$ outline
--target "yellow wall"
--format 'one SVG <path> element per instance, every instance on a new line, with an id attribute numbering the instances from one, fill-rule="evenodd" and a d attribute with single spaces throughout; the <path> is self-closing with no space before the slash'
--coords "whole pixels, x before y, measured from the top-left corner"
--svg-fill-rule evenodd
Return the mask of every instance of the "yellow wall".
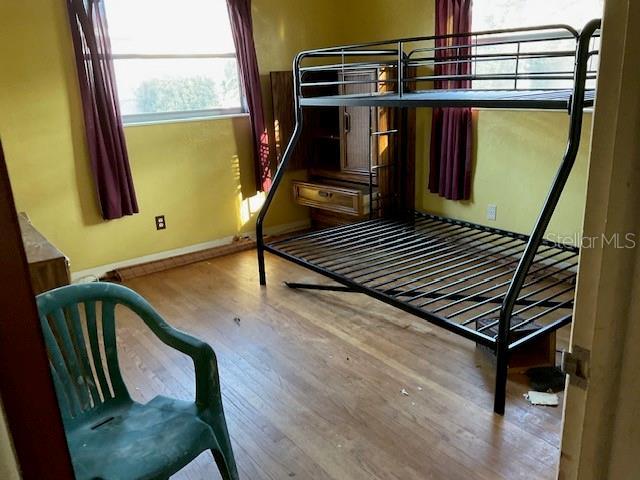
<path id="1" fill-rule="evenodd" d="M 391 3 L 387 0 L 352 0 L 344 3 L 341 7 L 341 15 L 336 20 L 341 22 L 342 40 L 350 42 L 363 42 L 407 37 L 431 35 L 435 32 L 434 15 L 435 11 L 434 0 L 395 0 Z"/>
<path id="2" fill-rule="evenodd" d="M 427 154 L 419 157 L 417 174 L 417 204 L 422 208 L 434 213 L 524 233 L 529 233 L 538 214 L 566 147 L 568 127 L 568 115 L 564 112 L 542 112 L 475 110 L 474 115 L 474 142 L 472 196 L 468 202 L 450 201 L 429 192 L 427 188 L 428 170 L 428 139 L 418 139 L 426 144 L 422 147 Z M 587 114 L 583 123 L 583 134 L 578 158 L 548 230 L 548 236 L 554 240 L 569 242 L 580 232 L 584 210 L 591 114 Z M 493 222 L 486 219 L 487 204 L 497 205 L 497 220 Z"/>
<path id="3" fill-rule="evenodd" d="M 249 122 L 247 117 L 129 127 L 125 129 L 132 169 L 141 213 L 132 217 L 106 222 L 99 217 L 89 170 L 75 70 L 64 2 L 30 0 L 25 2 L 9 1 L 0 3 L 0 130 L 18 208 L 27 212 L 36 226 L 70 257 L 72 272 L 251 231 L 258 203 L 248 201 L 255 193 L 251 162 Z M 329 2 L 317 2 L 302 9 L 296 0 L 253 0 L 256 46 L 267 94 L 269 70 L 288 69 L 297 50 L 330 43 L 334 36 L 331 19 L 336 7 Z M 308 212 L 290 202 L 289 179 L 304 176 L 304 171 L 288 175 L 267 224 L 279 225 L 305 220 Z M 167 231 L 155 231 L 154 216 L 166 214 Z M 268 95 L 264 101 L 270 106 Z"/>

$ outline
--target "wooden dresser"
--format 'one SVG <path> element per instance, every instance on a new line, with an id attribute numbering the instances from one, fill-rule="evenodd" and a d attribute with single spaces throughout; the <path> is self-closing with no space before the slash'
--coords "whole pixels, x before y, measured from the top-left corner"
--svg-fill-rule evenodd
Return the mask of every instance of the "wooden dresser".
<path id="1" fill-rule="evenodd" d="M 39 232 L 34 227 L 30 222 L 24 213 L 19 213 L 19 220 L 22 237 L 29 267 L 30 274 L 34 292 L 36 295 L 45 291 L 61 286 L 70 284 L 69 262 L 66 256 L 53 245 Z"/>
<path id="2" fill-rule="evenodd" d="M 404 207 L 405 210 L 413 208 L 414 169 L 405 165 L 406 159 L 414 157 L 415 137 L 413 118 L 404 121 L 398 109 L 365 107 L 320 107 L 303 110 L 305 127 L 289 164 L 290 170 L 307 169 L 308 181 L 293 181 L 293 200 L 297 203 L 309 207 L 312 226 L 320 228 L 358 221 L 374 216 L 384 216 L 393 208 Z M 392 74 L 384 69 L 362 68 L 354 71 L 317 75 L 309 71 L 304 80 L 317 86 L 304 87 L 306 95 L 349 94 L 363 94 L 388 91 L 388 84 L 383 82 Z M 276 154 L 279 163 L 295 126 L 292 71 L 281 71 L 270 73 L 273 104 Z M 404 152 L 398 147 L 403 130 L 407 133 L 404 143 Z M 340 87 L 334 84 L 339 80 L 346 83 Z M 403 198 L 399 198 L 398 192 L 403 192 Z M 400 206 L 408 199 L 410 204 Z"/>

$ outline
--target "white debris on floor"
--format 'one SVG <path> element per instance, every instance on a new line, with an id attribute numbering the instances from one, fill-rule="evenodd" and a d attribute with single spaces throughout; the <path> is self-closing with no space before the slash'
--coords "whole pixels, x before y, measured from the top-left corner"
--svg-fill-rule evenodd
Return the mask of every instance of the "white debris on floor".
<path id="1" fill-rule="evenodd" d="M 558 395 L 554 393 L 550 393 L 533 391 L 529 391 L 528 393 L 524 395 L 527 400 L 533 405 L 554 406 L 559 406 L 559 399 Z"/>

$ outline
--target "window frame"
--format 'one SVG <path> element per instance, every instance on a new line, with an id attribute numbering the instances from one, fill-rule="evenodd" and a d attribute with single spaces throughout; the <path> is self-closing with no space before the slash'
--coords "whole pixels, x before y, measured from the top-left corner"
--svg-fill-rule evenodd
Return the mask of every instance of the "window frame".
<path id="1" fill-rule="evenodd" d="M 194 120 L 205 120 L 235 116 L 243 116 L 248 114 L 248 109 L 239 68 L 237 56 L 236 52 L 229 52 L 225 53 L 161 54 L 153 54 L 131 53 L 124 54 L 112 53 L 111 57 L 114 62 L 118 60 L 155 60 L 178 59 L 234 59 L 236 62 L 236 68 L 238 71 L 238 79 L 240 95 L 240 107 L 232 107 L 181 111 L 163 112 L 154 112 L 134 114 L 122 114 L 121 117 L 124 126 L 151 124 Z M 116 88 L 118 82 L 116 77 Z"/>

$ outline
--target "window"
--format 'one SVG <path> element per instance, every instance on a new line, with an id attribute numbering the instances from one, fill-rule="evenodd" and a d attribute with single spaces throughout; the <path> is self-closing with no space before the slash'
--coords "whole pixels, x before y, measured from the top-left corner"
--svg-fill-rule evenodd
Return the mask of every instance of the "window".
<path id="1" fill-rule="evenodd" d="M 589 20 L 602 17 L 604 0 L 474 0 L 472 10 L 472 23 L 474 31 L 479 31 L 556 24 L 567 24 L 579 31 Z M 521 79 L 516 82 L 512 80 L 473 80 L 473 88 L 505 89 L 518 88 L 567 88 L 572 86 L 572 80 L 564 80 L 534 79 L 535 75 L 555 72 L 560 76 L 570 76 L 573 69 L 573 58 L 569 57 L 522 59 L 517 66 L 519 74 L 528 74 L 532 78 Z M 518 48 L 521 53 L 560 51 L 575 51 L 575 40 L 567 40 L 524 42 L 519 45 L 515 43 L 504 45 L 478 45 L 475 50 L 479 54 L 503 54 L 514 53 Z M 476 75 L 511 74 L 515 72 L 516 60 L 477 62 L 473 67 Z M 533 32 L 529 34 L 519 35 L 519 38 L 528 39 L 544 36 L 544 32 Z M 596 57 L 589 66 L 593 70 L 598 66 Z M 598 44 L 597 39 L 592 47 L 597 48 Z M 589 86 L 593 86 L 593 80 L 589 80 Z"/>
<path id="2" fill-rule="evenodd" d="M 473 0 L 472 15 L 473 29 L 477 31 L 507 28 L 535 26 L 549 24 L 568 24 L 579 30 L 590 20 L 602 16 L 604 0 Z"/>
<path id="3" fill-rule="evenodd" d="M 212 116 L 244 112 L 234 45 L 225 0 L 105 0 L 119 99 L 124 122 L 129 123 Z"/>

